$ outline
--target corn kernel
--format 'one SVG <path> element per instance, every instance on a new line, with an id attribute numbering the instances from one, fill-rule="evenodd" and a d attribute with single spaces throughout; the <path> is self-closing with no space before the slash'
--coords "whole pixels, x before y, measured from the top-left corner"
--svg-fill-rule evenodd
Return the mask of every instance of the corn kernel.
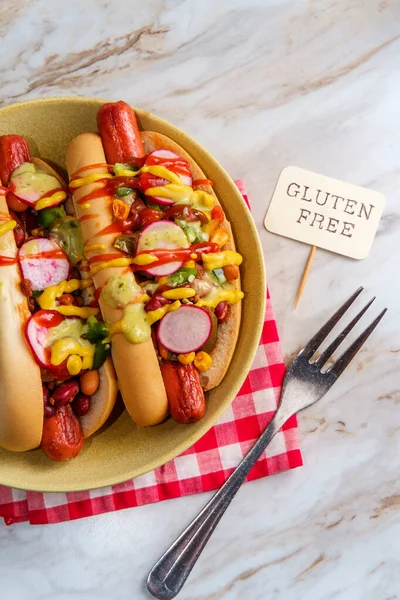
<path id="1" fill-rule="evenodd" d="M 205 371 L 209 369 L 212 363 L 212 359 L 210 355 L 207 353 L 203 351 L 197 353 L 194 359 L 194 364 L 199 371 L 201 372 Z"/>
<path id="2" fill-rule="evenodd" d="M 67 361 L 67 369 L 70 375 L 74 376 L 78 374 L 82 369 L 82 360 L 79 356 L 75 355 L 70 355 Z"/>
<path id="3" fill-rule="evenodd" d="M 195 352 L 190 352 L 192 353 L 180 354 L 179 354 L 177 358 L 180 363 L 185 365 L 189 364 L 193 362 L 195 358 Z"/>
<path id="4" fill-rule="evenodd" d="M 190 288 L 182 287 L 183 288 L 179 288 L 168 290 L 164 292 L 163 291 L 163 296 L 168 299 L 173 300 L 178 300 L 195 296 L 196 293 L 194 289 Z"/>
<path id="5" fill-rule="evenodd" d="M 193 269 L 196 268 L 196 264 L 195 264 L 194 260 L 189 260 L 185 262 L 184 261 L 183 267 L 185 268 L 189 268 Z"/>
<path id="6" fill-rule="evenodd" d="M 190 253 L 190 258 L 194 260 L 195 260 L 199 257 L 198 256 L 196 253 L 192 253 L 191 255 Z"/>
<path id="7" fill-rule="evenodd" d="M 167 277 L 165 276 L 163 276 L 158 278 L 158 283 L 161 287 L 161 285 L 165 285 L 167 282 Z"/>

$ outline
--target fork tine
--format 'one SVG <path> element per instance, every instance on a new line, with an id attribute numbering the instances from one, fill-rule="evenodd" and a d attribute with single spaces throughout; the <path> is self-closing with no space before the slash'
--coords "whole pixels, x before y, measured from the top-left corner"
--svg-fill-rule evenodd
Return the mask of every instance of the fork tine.
<path id="1" fill-rule="evenodd" d="M 354 357 L 367 339 L 379 323 L 387 311 L 386 307 L 376 318 L 365 330 L 350 346 L 326 372 L 338 378 Z"/>
<path id="2" fill-rule="evenodd" d="M 335 351 L 347 336 L 353 328 L 365 313 L 374 301 L 376 297 L 373 297 L 365 306 L 352 320 L 342 331 L 331 343 L 315 362 L 316 365 L 320 368 L 322 368 Z"/>
<path id="3" fill-rule="evenodd" d="M 335 313 L 328 321 L 306 345 L 299 353 L 303 355 L 307 358 L 311 358 L 317 349 L 322 343 L 333 328 L 352 304 L 359 295 L 363 290 L 363 287 L 359 287 L 356 291 Z"/>

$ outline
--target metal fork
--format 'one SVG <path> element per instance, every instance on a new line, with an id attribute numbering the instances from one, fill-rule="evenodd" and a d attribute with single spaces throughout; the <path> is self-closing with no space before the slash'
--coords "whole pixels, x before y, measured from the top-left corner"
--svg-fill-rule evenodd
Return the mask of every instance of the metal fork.
<path id="1" fill-rule="evenodd" d="M 381 320 L 387 309 L 383 310 L 365 330 L 336 361 L 323 372 L 322 369 L 334 352 L 364 314 L 375 299 L 374 296 L 316 360 L 312 362 L 312 357 L 331 331 L 362 291 L 361 286 L 328 321 L 297 355 L 287 371 L 283 384 L 280 403 L 272 420 L 250 451 L 220 489 L 159 560 L 150 572 L 147 581 L 147 587 L 151 594 L 160 600 L 168 600 L 174 598 L 180 591 L 211 535 L 251 469 L 264 451 L 274 436 L 282 426 L 292 415 L 317 402 L 333 385 Z"/>

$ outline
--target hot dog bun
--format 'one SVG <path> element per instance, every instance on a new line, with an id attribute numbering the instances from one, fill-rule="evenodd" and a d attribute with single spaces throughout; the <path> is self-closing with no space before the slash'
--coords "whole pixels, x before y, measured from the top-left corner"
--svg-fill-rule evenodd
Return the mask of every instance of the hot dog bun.
<path id="1" fill-rule="evenodd" d="M 111 359 L 109 356 L 99 370 L 99 387 L 91 399 L 90 409 L 86 415 L 79 417 L 84 438 L 91 436 L 105 424 L 113 409 L 116 401 L 118 390 L 117 381 L 114 367 Z M 49 174 L 57 178 L 61 185 L 65 188 L 66 184 L 62 177 L 50 166 L 39 158 L 32 158 L 32 162 Z M 73 204 L 67 207 L 67 212 L 76 216 Z M 81 271 L 82 280 L 88 277 L 87 272 Z M 86 293 L 91 293 L 92 287 L 86 289 Z"/>
<path id="2" fill-rule="evenodd" d="M 25 451 L 38 447 L 41 441 L 43 424 L 43 397 L 40 370 L 33 357 L 24 335 L 24 328 L 30 316 L 26 297 L 22 293 L 20 288 L 21 276 L 17 262 L 13 265 L 0 265 L 0 431 L 0 446 L 12 451 Z M 16 259 L 17 253 L 13 232 L 10 231 L 0 237 L 0 256 Z M 0 215 L 2 223 L 6 222 L 10 217 L 5 197 L 0 195 Z"/>
<path id="3" fill-rule="evenodd" d="M 123 333 L 116 333 L 112 339 L 112 356 L 123 400 L 129 413 L 138 426 L 154 425 L 164 420 L 168 412 L 168 403 L 156 353 L 151 339 L 138 344 L 133 344 L 128 341 Z M 105 195 L 92 201 L 90 209 L 84 211 L 78 200 L 103 184 L 94 183 L 77 189 L 73 194 L 76 216 L 81 219 L 83 215 L 94 214 L 93 218 L 87 218 L 81 222 L 85 243 L 102 245 L 102 249 L 92 249 L 87 252 L 89 257 L 104 254 L 123 255 L 112 246 L 114 235 L 96 235 L 112 222 L 111 196 Z M 80 135 L 72 141 L 68 147 L 66 160 L 69 176 L 79 170 L 81 178 L 91 173 L 107 173 L 107 167 L 97 167 L 85 169 L 85 167 L 106 162 L 101 139 L 97 134 L 86 133 Z M 93 276 L 95 287 L 102 288 L 111 276 L 122 274 L 126 269 L 122 267 L 109 267 L 100 271 Z M 100 299 L 100 307 L 105 321 L 110 324 L 120 321 L 123 310 L 110 307 Z M 132 281 L 134 287 L 133 273 L 131 273 Z"/>
<path id="4" fill-rule="evenodd" d="M 228 368 L 233 355 L 239 333 L 241 316 L 241 303 L 239 302 L 230 306 L 228 319 L 219 325 L 216 344 L 211 354 L 212 358 L 212 365 L 208 370 L 200 374 L 200 378 L 204 391 L 210 390 L 218 385 L 223 378 Z M 141 135 L 145 153 L 148 154 L 157 149 L 165 149 L 170 150 L 188 161 L 192 175 L 193 180 L 206 178 L 206 176 L 186 151 L 168 137 L 158 133 L 146 131 L 142 131 Z M 230 224 L 226 218 L 222 224 L 229 234 L 229 241 L 223 248 L 223 250 L 235 250 L 235 245 Z M 221 206 L 211 186 L 205 185 L 201 185 L 199 188 L 213 195 L 215 200 L 215 204 Z M 235 289 L 240 290 L 240 277 L 233 282 Z"/>

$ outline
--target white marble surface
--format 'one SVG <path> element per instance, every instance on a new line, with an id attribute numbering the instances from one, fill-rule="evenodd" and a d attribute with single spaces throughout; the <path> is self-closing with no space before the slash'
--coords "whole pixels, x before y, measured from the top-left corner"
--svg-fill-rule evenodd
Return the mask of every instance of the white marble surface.
<path id="1" fill-rule="evenodd" d="M 400 187 L 400 6 L 397 0 L 328 0 L 176 1 L 134 2 L 17 0 L 0 4 L 2 104 L 37 96 L 83 94 L 128 101 L 161 115 L 194 136 L 219 159 L 234 177 L 245 176 L 265 254 L 269 280 L 285 354 L 288 358 L 341 301 L 361 284 L 378 297 L 373 313 L 385 305 L 390 308 L 387 317 L 329 396 L 299 418 L 305 467 L 244 486 L 207 548 L 180 597 L 186 600 L 303 600 L 392 600 L 400 597 L 400 492 L 399 279 Z M 0 525 L 0 596 L 9 600 L 126 600 L 147 598 L 143 579 L 160 553 L 204 504 L 209 495 L 201 495 L 60 525 L 40 527 Z M 370 257 L 361 263 L 318 250 L 304 297 L 297 312 L 292 311 L 294 294 L 308 251 L 303 245 L 266 233 L 261 223 L 279 171 L 290 163 L 378 190 L 387 195 L 387 208 Z"/>

